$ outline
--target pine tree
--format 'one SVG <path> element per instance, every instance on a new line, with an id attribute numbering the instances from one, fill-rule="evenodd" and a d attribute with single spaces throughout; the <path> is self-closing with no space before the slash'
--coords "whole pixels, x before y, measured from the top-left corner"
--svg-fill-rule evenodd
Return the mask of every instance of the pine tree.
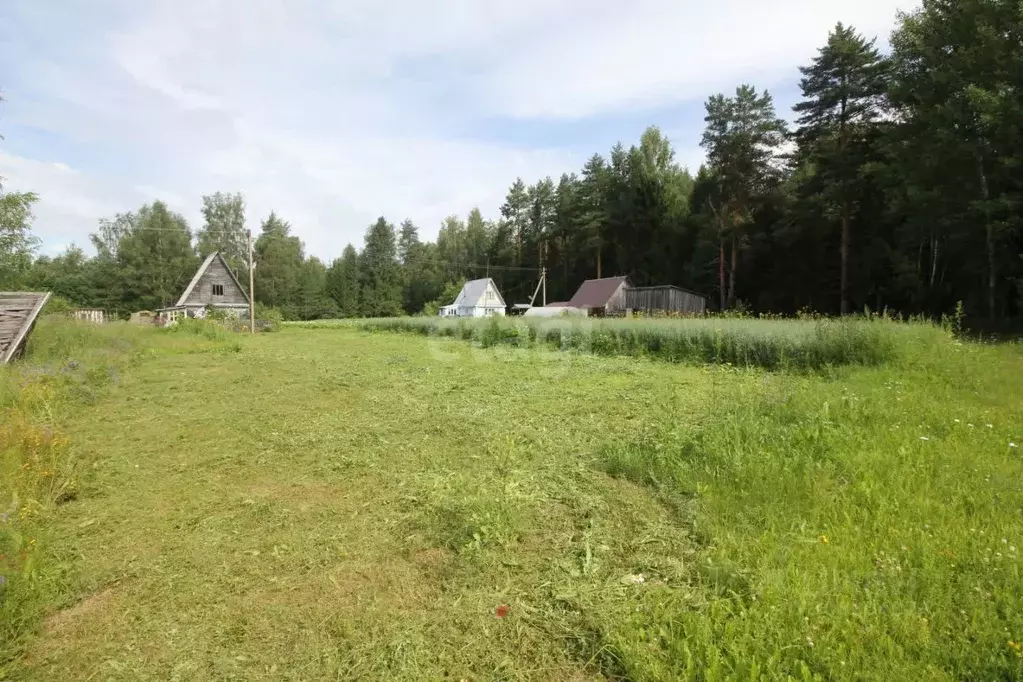
<path id="1" fill-rule="evenodd" d="M 840 297 L 842 315 L 851 311 L 850 255 L 853 214 L 857 197 L 863 193 L 861 178 L 863 167 L 868 163 L 867 142 L 883 103 L 885 62 L 873 43 L 839 22 L 811 65 L 799 68 L 803 76 L 800 85 L 804 99 L 793 107 L 799 115 L 796 136 L 801 145 L 801 155 L 807 158 L 821 178 L 824 194 L 838 206 L 840 229 Z"/>
<path id="2" fill-rule="evenodd" d="M 746 240 L 745 228 L 752 223 L 754 204 L 768 191 L 772 180 L 777 178 L 776 156 L 786 133 L 785 123 L 776 116 L 772 97 L 765 91 L 761 96 L 751 85 L 743 85 L 737 88 L 735 96 L 713 95 L 706 104 L 706 127 L 701 144 L 707 151 L 709 166 L 718 178 L 721 190 L 720 204 L 714 207 L 721 230 L 719 237 L 720 257 L 724 263 L 726 242 L 730 242 L 731 258 L 726 303 L 730 307 L 735 305 L 739 252 Z"/>

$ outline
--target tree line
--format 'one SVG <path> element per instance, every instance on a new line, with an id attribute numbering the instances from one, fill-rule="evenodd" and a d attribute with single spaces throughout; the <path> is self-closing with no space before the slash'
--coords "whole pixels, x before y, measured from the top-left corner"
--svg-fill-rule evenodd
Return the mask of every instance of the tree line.
<path id="1" fill-rule="evenodd" d="M 900 17 L 887 55 L 853 28 L 838 23 L 810 63 L 803 65 L 793 126 L 780 117 L 770 94 L 749 84 L 708 98 L 702 144 L 707 160 L 694 175 L 678 164 L 668 138 L 651 126 L 633 146 L 616 145 L 605 155 L 595 154 L 576 172 L 511 185 L 498 215 L 486 219 L 478 209 L 445 219 L 435 241 L 423 241 L 411 219 L 396 226 L 382 217 L 368 227 L 360 250 L 350 245 L 329 264 L 309 255 L 288 222 L 273 212 L 262 221 L 255 244 L 255 298 L 293 318 L 414 314 L 451 301 L 461 280 L 493 276 L 508 303 L 528 301 L 544 268 L 549 300 L 566 300 L 586 278 L 627 274 L 636 285 L 673 284 L 706 294 L 716 306 L 789 313 L 808 308 L 825 313 L 847 313 L 868 308 L 939 316 L 962 302 L 969 316 L 1019 317 L 1023 286 L 1023 230 L 1020 225 L 1023 152 L 1023 9 L 1011 0 L 926 0 L 920 10 Z M 95 257 L 74 246 L 57 258 L 31 257 L 32 239 L 26 228 L 34 195 L 8 193 L 0 197 L 0 261 L 9 284 L 50 289 L 75 303 L 124 313 L 172 304 L 205 254 L 218 248 L 247 284 L 244 205 L 241 195 L 219 193 L 203 197 L 203 225 L 192 235 L 184 219 L 159 202 L 101 222 L 92 239 Z"/>

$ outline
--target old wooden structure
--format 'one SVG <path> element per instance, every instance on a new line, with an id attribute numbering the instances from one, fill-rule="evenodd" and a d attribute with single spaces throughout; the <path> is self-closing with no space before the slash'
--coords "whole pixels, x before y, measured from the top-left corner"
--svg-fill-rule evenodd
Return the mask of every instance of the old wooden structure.
<path id="1" fill-rule="evenodd" d="M 205 259 L 175 305 L 155 311 L 165 318 L 175 320 L 184 317 L 203 317 L 207 308 L 221 310 L 236 318 L 244 317 L 249 309 L 249 298 L 225 260 L 219 252 L 214 252 Z"/>
<path id="2" fill-rule="evenodd" d="M 626 307 L 632 311 L 650 314 L 672 314 L 695 315 L 704 313 L 707 306 L 707 298 L 701 295 L 672 285 L 637 287 L 629 288 L 626 293 Z"/>
<path id="3" fill-rule="evenodd" d="M 105 311 L 101 309 L 77 309 L 72 312 L 72 316 L 75 320 L 90 322 L 96 324 L 102 324 L 106 322 L 106 318 Z"/>
<path id="4" fill-rule="evenodd" d="M 6 364 L 20 352 L 41 310 L 50 296 L 50 292 L 0 292 L 0 364 Z"/>
<path id="5" fill-rule="evenodd" d="M 626 292 L 629 287 L 628 279 L 624 276 L 585 280 L 568 303 L 568 307 L 584 310 L 591 316 L 618 315 L 624 315 L 627 307 L 626 302 Z"/>

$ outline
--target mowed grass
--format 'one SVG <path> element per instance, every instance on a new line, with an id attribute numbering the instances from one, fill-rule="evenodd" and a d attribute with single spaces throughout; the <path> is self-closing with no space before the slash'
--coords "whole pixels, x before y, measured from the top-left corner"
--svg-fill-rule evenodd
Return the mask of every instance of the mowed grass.
<path id="1" fill-rule="evenodd" d="M 78 407 L 55 417 L 80 468 L 77 494 L 47 515 L 38 580 L 48 585 L 49 611 L 8 673 L 23 679 L 631 679 L 1016 679 L 1023 675 L 1023 460 L 1014 444 L 1023 445 L 1023 355 L 1019 347 L 937 343 L 895 365 L 837 368 L 813 374 L 656 362 L 641 358 L 470 344 L 447 338 L 368 333 L 355 328 L 291 329 L 275 334 L 214 339 L 149 331 L 132 340 L 134 361 Z"/>

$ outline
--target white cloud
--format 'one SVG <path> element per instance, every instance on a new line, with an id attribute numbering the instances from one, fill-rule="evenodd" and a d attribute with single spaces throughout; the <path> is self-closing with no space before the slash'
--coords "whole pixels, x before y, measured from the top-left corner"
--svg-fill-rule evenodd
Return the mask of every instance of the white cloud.
<path id="1" fill-rule="evenodd" d="M 349 241 L 360 243 L 365 226 L 380 212 L 395 221 L 411 216 L 431 238 L 443 216 L 479 205 L 493 216 L 510 182 L 519 174 L 527 180 L 577 169 L 595 146 L 579 156 L 588 118 L 701 102 L 707 95 L 749 80 L 762 87 L 795 82 L 795 66 L 806 62 L 838 19 L 885 40 L 900 0 L 778 0 L 720 0 L 714 4 L 692 0 L 503 0 L 350 0 L 346 2 L 243 0 L 108 0 L 105 13 L 59 15 L 27 5 L 14 13 L 14 35 L 28 36 L 16 59 L 0 39 L 0 59 L 20 66 L 16 86 L 6 86 L 11 120 L 49 133 L 48 146 L 0 156 L 0 169 L 14 185 L 41 193 L 36 230 L 50 243 L 84 242 L 96 219 L 159 197 L 198 225 L 200 194 L 219 190 L 244 192 L 253 229 L 272 207 L 292 223 L 313 253 L 330 258 Z M 525 143 L 503 131 L 517 119 L 540 131 L 549 120 L 571 120 L 578 128 L 577 145 Z M 681 161 L 696 165 L 699 130 L 672 130 Z M 633 142 L 639 131 L 622 130 L 622 141 Z"/>

